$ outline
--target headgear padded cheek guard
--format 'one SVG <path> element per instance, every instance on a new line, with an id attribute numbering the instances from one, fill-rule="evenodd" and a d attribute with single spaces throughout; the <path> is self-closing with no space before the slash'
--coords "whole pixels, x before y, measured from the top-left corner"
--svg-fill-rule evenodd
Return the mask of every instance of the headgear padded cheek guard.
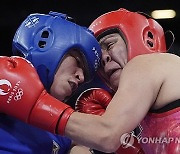
<path id="1" fill-rule="evenodd" d="M 159 24 L 153 19 L 136 12 L 131 12 L 125 9 L 121 8 L 121 9 L 114 11 L 109 12 L 102 15 L 93 21 L 91 25 L 89 27 L 94 33 L 96 37 L 111 29 L 117 29 L 122 35 L 127 45 L 128 53 L 128 60 L 129 60 L 136 56 L 141 54 L 145 54 L 157 52 L 165 52 L 167 51 L 166 46 L 165 37 L 163 29 L 160 24 Z"/>
<path id="2" fill-rule="evenodd" d="M 54 78 L 58 65 L 61 61 L 64 55 L 71 49 L 75 49 L 79 50 L 87 64 L 87 70 L 85 70 L 89 72 L 89 81 L 93 77 L 100 63 L 101 51 L 100 47 L 97 41 L 92 32 L 88 29 L 80 26 L 68 20 L 68 16 L 64 14 L 51 11 L 49 14 L 41 14 L 37 13 L 35 14 L 31 14 L 22 22 L 20 26 L 17 30 L 15 35 L 13 39 L 13 55 L 23 55 L 27 59 L 32 62 L 36 69 L 39 75 L 42 82 L 47 90 L 49 90 Z"/>

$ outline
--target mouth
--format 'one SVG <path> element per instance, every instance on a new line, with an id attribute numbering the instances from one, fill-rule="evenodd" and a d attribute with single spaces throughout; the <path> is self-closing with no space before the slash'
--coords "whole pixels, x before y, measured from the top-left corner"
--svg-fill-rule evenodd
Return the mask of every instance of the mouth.
<path id="1" fill-rule="evenodd" d="M 119 70 L 119 68 L 115 68 L 117 69 L 112 69 L 107 72 L 107 74 L 109 77 L 110 78 L 115 72 Z"/>
<path id="2" fill-rule="evenodd" d="M 120 69 L 114 69 L 111 73 L 110 77 L 109 75 L 110 82 L 114 82 L 118 80 L 120 77 Z"/>
<path id="3" fill-rule="evenodd" d="M 72 92 L 73 92 L 78 88 L 78 84 L 76 84 L 76 83 L 72 81 L 68 81 L 69 84 L 71 88 Z"/>

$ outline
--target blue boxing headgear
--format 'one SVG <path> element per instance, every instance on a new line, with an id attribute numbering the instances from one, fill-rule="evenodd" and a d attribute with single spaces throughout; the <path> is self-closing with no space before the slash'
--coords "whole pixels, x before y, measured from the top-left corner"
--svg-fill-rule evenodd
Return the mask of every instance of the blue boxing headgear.
<path id="1" fill-rule="evenodd" d="M 70 21 L 68 16 L 65 14 L 50 11 L 49 14 L 38 14 L 40 13 L 31 14 L 25 19 L 17 30 L 15 35 L 13 39 L 13 55 L 22 55 L 32 63 L 36 69 L 39 75 L 42 82 L 47 90 L 49 90 L 53 81 L 55 74 L 59 64 L 66 53 L 71 49 L 77 49 L 83 56 L 87 66 L 88 75 L 90 80 L 94 75 L 100 63 L 101 51 L 100 47 L 96 39 L 93 34 L 88 28 L 80 26 Z"/>

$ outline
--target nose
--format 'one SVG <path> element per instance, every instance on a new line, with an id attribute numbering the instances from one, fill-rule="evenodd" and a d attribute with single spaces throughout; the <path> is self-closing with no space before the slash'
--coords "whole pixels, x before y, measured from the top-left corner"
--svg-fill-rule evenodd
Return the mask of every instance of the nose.
<path id="1" fill-rule="evenodd" d="M 101 63 L 103 67 L 109 62 L 111 61 L 111 57 L 108 52 L 104 51 L 102 53 L 102 58 Z"/>
<path id="2" fill-rule="evenodd" d="M 78 83 L 79 84 L 84 82 L 84 73 L 82 69 L 80 68 L 78 68 L 75 73 L 75 78 L 77 79 Z"/>

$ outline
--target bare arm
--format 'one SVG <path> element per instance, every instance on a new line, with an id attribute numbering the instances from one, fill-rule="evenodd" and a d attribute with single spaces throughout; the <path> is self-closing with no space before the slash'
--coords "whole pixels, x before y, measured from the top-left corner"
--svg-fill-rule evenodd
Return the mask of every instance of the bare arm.
<path id="1" fill-rule="evenodd" d="M 113 152 L 119 147 L 120 143 L 120 139 L 121 135 L 128 132 L 133 130 L 141 121 L 144 118 L 148 111 L 156 100 L 161 88 L 163 85 L 165 80 L 167 65 L 162 65 L 163 61 L 159 61 L 159 57 L 148 57 L 148 55 L 145 59 L 141 57 L 137 58 L 129 62 L 123 71 L 120 81 L 120 85 L 117 91 L 109 105 L 104 115 L 100 117 L 93 115 L 87 115 L 79 113 L 73 113 L 69 120 L 67 124 L 66 131 L 66 135 L 69 136 L 78 142 L 89 147 L 91 147 L 101 151 L 109 152 Z"/>
<path id="2" fill-rule="evenodd" d="M 68 154 L 93 154 L 90 152 L 90 148 L 80 145 L 76 145 L 72 147 Z"/>

